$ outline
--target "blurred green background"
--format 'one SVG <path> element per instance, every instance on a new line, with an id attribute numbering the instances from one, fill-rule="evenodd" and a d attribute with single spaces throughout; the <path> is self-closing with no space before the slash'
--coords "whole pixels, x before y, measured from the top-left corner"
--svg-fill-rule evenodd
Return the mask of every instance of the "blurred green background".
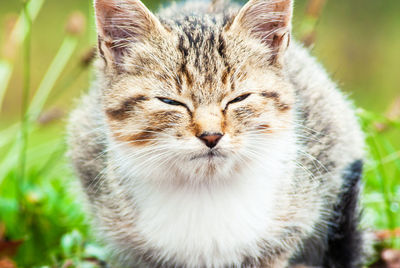
<path id="1" fill-rule="evenodd" d="M 64 128 L 67 115 L 78 96 L 88 89 L 93 73 L 84 63 L 96 41 L 92 2 L 88 0 L 34 0 L 31 4 L 43 3 L 29 32 L 30 42 L 25 42 L 25 47 L 11 38 L 15 24 L 24 7 L 24 0 L 0 0 L 0 80 L 2 70 L 9 70 L 11 74 L 8 85 L 4 90 L 0 116 L 0 258 L 13 258 L 19 265 L 28 267 L 47 264 L 56 267 L 70 262 L 71 266 L 96 266 L 105 254 L 90 236 L 79 199 L 73 191 L 76 180 L 65 158 Z M 400 0 L 327 0 L 321 14 L 312 14 L 309 8 L 310 2 L 321 2 L 325 1 L 297 0 L 295 4 L 294 34 L 299 40 L 311 35 L 315 42 L 311 49 L 339 85 L 354 100 L 367 135 L 369 158 L 365 172 L 365 188 L 363 199 L 365 208 L 363 224 L 379 230 L 393 230 L 400 226 L 400 122 Z M 28 103 L 38 95 L 44 106 L 39 105 L 34 116 L 28 115 L 23 119 L 24 81 L 27 76 L 23 66 L 28 66 L 26 50 L 30 49 L 30 78 L 27 96 Z M 86 19 L 86 26 L 83 32 L 75 35 L 66 32 L 66 24 L 71 14 L 79 10 Z M 66 66 L 56 66 L 62 60 L 56 60 L 51 70 L 60 69 L 60 75 L 47 71 L 62 46 L 61 57 L 71 51 L 71 56 L 65 59 Z M 399 240 L 392 237 L 389 233 L 382 242 L 384 247 L 400 247 Z M 168 2 L 148 1 L 144 4 L 155 11 Z M 15 249 L 8 253 L 2 253 L 2 245 Z M 80 25 L 80 15 L 75 14 L 75 18 Z M 40 87 L 45 88 L 40 95 L 37 91 Z"/>

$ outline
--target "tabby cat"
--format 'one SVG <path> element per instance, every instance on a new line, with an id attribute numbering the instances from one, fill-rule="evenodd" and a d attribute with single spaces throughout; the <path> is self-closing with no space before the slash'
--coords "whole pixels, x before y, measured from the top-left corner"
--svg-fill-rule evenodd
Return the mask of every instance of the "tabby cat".
<path id="1" fill-rule="evenodd" d="M 225 1 L 174 4 L 154 15 L 138 0 L 95 0 L 98 40 L 97 78 L 88 94 L 82 98 L 80 106 L 72 113 L 69 128 L 69 153 L 87 197 L 97 235 L 112 253 L 109 263 L 116 267 L 272 267 L 279 268 L 303 265 L 310 267 L 360 267 L 362 260 L 363 236 L 358 227 L 359 214 L 358 197 L 363 155 L 363 137 L 352 106 L 308 51 L 291 38 L 292 0 L 251 0 L 242 7 Z"/>

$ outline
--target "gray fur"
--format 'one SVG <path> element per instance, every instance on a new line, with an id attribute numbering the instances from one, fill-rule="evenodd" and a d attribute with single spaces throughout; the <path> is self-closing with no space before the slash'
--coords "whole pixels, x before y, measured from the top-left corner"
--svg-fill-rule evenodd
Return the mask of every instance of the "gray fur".
<path id="1" fill-rule="evenodd" d="M 266 240 L 263 256 L 243 256 L 242 267 L 258 266 L 267 267 L 282 267 L 275 259 L 283 258 L 287 260 L 292 259 L 291 265 L 300 265 L 305 259 L 294 257 L 301 256 L 314 241 L 323 255 L 329 250 L 325 237 L 330 227 L 334 207 L 338 203 L 345 184 L 343 173 L 354 162 L 364 158 L 364 142 L 353 106 L 330 79 L 325 70 L 316 61 L 307 50 L 293 40 L 285 55 L 282 67 L 282 74 L 295 90 L 295 111 L 296 131 L 300 138 L 299 145 L 306 154 L 299 153 L 297 161 L 300 165 L 292 174 L 294 187 L 290 190 L 294 193 L 283 193 L 292 198 L 285 204 L 298 214 L 294 217 L 298 222 L 288 225 L 282 219 L 282 245 L 271 244 Z M 104 65 L 100 59 L 98 65 L 98 78 L 89 94 L 83 97 L 79 106 L 71 115 L 69 127 L 69 154 L 91 205 L 92 213 L 101 238 L 119 258 L 120 263 L 135 265 L 130 258 L 133 241 L 138 244 L 135 258 L 142 267 L 185 267 L 184 264 L 171 263 L 157 259 L 157 249 L 141 247 L 146 243 L 134 235 L 125 233 L 126 224 L 134 226 L 134 213 L 130 214 L 131 207 L 134 201 L 125 188 L 124 181 L 115 178 L 115 172 L 110 162 L 107 120 L 103 104 L 104 100 L 103 91 L 107 89 L 109 81 L 103 73 Z M 209 52 L 205 51 L 204 46 L 217 46 L 222 26 L 230 23 L 238 7 L 233 7 L 223 14 L 218 13 L 221 8 L 209 8 L 201 4 L 196 4 L 201 7 L 187 15 L 177 15 L 178 10 L 192 11 L 193 6 L 189 4 L 183 7 L 179 6 L 163 10 L 159 15 L 161 22 L 175 31 L 181 31 L 185 46 L 190 43 L 203 45 L 188 53 L 195 53 L 189 57 L 196 60 L 187 64 L 196 77 L 203 77 L 204 81 L 221 77 L 220 70 L 211 69 L 211 66 L 228 65 L 235 67 L 235 62 L 217 62 L 218 49 Z M 119 240 L 124 247 L 113 248 L 113 240 Z M 312 226 L 313 232 L 304 231 L 302 223 Z M 311 224 L 308 219 L 316 219 Z M 239 59 L 247 55 L 238 55 Z M 221 82 L 209 82 L 214 85 Z M 207 11 L 212 13 L 204 15 Z"/>

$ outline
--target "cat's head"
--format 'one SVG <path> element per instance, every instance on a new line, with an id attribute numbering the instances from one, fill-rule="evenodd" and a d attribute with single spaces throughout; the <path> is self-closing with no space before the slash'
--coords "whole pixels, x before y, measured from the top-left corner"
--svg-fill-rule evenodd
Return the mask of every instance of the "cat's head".
<path id="1" fill-rule="evenodd" d="M 276 161 L 284 161 L 294 142 L 293 131 L 293 113 L 294 99 L 292 87 L 287 81 L 282 68 L 285 51 L 289 44 L 292 7 L 292 0 L 252 0 L 237 12 L 182 15 L 175 17 L 157 18 L 139 0 L 96 0 L 95 4 L 101 61 L 100 70 L 103 82 L 103 106 L 116 158 L 129 172 L 152 177 L 168 173 L 172 177 L 194 180 L 211 179 L 217 176 L 229 178 L 253 161 L 274 166 Z"/>

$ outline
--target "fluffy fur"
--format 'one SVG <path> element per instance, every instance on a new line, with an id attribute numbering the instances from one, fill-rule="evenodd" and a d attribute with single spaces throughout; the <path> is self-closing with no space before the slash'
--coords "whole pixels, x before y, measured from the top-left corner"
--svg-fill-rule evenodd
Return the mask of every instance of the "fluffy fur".
<path id="1" fill-rule="evenodd" d="M 116 266 L 143 267 L 281 267 L 296 265 L 332 267 L 356 267 L 360 265 L 362 242 L 357 228 L 358 216 L 357 200 L 363 151 L 363 138 L 351 105 L 331 81 L 322 67 L 296 41 L 289 42 L 292 2 L 288 0 L 251 0 L 242 8 L 226 2 L 175 5 L 160 12 L 157 18 L 138 0 L 99 0 L 95 2 L 99 41 L 98 77 L 90 93 L 82 98 L 80 106 L 72 113 L 69 130 L 70 155 L 88 198 L 98 235 L 113 254 Z M 202 136 L 223 135 L 216 147 L 210 148 L 203 142 Z M 339 250 L 345 245 L 352 254 Z"/>

